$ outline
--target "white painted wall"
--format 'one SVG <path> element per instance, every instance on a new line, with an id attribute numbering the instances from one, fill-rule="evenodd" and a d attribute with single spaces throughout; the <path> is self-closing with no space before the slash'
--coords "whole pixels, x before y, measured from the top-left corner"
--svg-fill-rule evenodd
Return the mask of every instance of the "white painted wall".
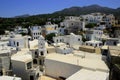
<path id="1" fill-rule="evenodd" d="M 41 26 L 31 26 L 30 31 L 31 29 L 31 33 L 32 39 L 38 39 L 41 34 L 41 30 L 42 30 Z"/>
<path id="2" fill-rule="evenodd" d="M 78 66 L 65 63 L 51 60 L 47 59 L 45 59 L 45 74 L 49 76 L 55 77 L 56 78 L 60 76 L 67 78 L 72 75 L 79 70 L 80 70 L 80 67 Z"/>
<path id="3" fill-rule="evenodd" d="M 15 74 L 17 76 L 22 78 L 22 80 L 30 80 L 27 78 L 29 78 L 28 74 L 26 72 L 26 64 L 23 62 L 12 60 L 12 64 L 13 74 Z"/>
<path id="4" fill-rule="evenodd" d="M 82 43 L 82 36 L 80 35 L 76 35 L 72 33 L 71 35 L 61 36 L 53 37 L 54 44 L 55 43 L 59 43 L 64 42 L 70 45 L 70 46 L 77 45 L 81 45 Z"/>

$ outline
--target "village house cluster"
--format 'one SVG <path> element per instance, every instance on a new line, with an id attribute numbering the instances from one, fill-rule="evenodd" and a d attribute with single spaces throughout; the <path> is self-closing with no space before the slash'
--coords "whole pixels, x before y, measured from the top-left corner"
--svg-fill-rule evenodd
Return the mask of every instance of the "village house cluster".
<path id="1" fill-rule="evenodd" d="M 115 19 L 115 16 L 112 14 L 95 13 L 91 13 L 91 14 L 76 16 L 66 16 L 64 20 L 58 24 L 51 23 L 50 21 L 45 24 L 46 25 L 41 25 L 29 26 L 29 28 L 24 28 L 21 26 L 16 26 L 15 30 L 13 31 L 6 31 L 5 35 L 0 35 L 0 80 L 45 80 L 43 79 L 49 80 L 49 78 L 51 78 L 50 80 L 110 80 L 114 78 L 116 79 L 114 80 L 119 80 L 120 78 L 120 26 Z M 47 39 L 46 36 L 50 35 L 54 33 L 54 36 L 48 36 L 52 38 L 52 40 Z M 29 35 L 25 35 L 23 34 L 28 34 L 29 32 Z M 90 26 L 94 24 L 94 26 Z"/>

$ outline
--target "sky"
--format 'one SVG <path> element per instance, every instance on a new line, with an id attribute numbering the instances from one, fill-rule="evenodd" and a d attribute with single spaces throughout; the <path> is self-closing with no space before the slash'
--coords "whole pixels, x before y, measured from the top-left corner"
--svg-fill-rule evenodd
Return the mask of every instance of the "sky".
<path id="1" fill-rule="evenodd" d="M 27 14 L 33 15 L 40 14 L 52 13 L 56 11 L 63 10 L 61 9 L 68 8 L 74 6 L 79 6 L 81 7 L 90 5 L 97 4 L 101 6 L 113 8 L 117 8 L 120 7 L 120 0 L 0 0 L 0 17 L 12 17 L 20 15 Z"/>

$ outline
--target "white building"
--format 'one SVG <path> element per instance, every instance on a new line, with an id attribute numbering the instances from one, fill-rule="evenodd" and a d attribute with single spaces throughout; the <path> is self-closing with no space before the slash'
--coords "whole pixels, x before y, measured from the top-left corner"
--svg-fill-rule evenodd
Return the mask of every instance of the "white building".
<path id="1" fill-rule="evenodd" d="M 108 14 L 110 15 L 106 15 L 103 17 L 103 21 L 106 23 L 107 27 L 110 27 L 115 24 L 115 16 L 112 14 Z"/>
<path id="2" fill-rule="evenodd" d="M 10 58 L 12 54 L 16 53 L 16 48 L 8 46 L 8 41 L 3 41 L 5 42 L 1 41 L 0 42 L 0 75 L 5 74 L 5 75 L 9 75 L 11 68 L 10 64 L 11 66 L 10 62 Z M 4 70 L 4 71 L 3 72 L 3 70 Z"/>
<path id="3" fill-rule="evenodd" d="M 29 48 L 32 53 L 33 63 L 35 65 L 39 65 L 40 69 L 40 71 L 42 71 L 43 73 L 44 69 L 44 59 L 47 54 L 47 49 L 46 48 L 47 44 L 43 36 L 42 35 L 39 37 L 40 38 L 36 40 L 36 39 L 32 41 L 29 41 L 30 47 L 31 48 Z"/>
<path id="4" fill-rule="evenodd" d="M 26 28 L 22 28 L 22 26 L 16 26 L 15 33 L 19 34 L 22 33 L 26 33 L 27 34 L 28 33 L 28 29 Z"/>
<path id="5" fill-rule="evenodd" d="M 86 35 L 86 39 L 89 40 L 99 40 L 97 41 L 102 40 L 103 30 L 98 30 L 90 29 L 92 30 L 87 30 L 85 34 Z"/>
<path id="6" fill-rule="evenodd" d="M 0 41 L 8 41 L 10 37 L 10 35 L 0 35 Z"/>
<path id="7" fill-rule="evenodd" d="M 72 53 L 73 51 L 73 49 L 64 43 L 54 43 L 56 53 L 60 53 L 65 55 L 66 54 Z"/>
<path id="8" fill-rule="evenodd" d="M 18 54 L 14 54 L 11 58 L 12 65 L 13 73 L 14 74 L 17 76 L 19 76 L 23 79 L 21 80 L 38 80 L 38 78 L 40 75 L 40 73 L 39 66 L 33 66 L 33 64 L 32 53 L 28 50 L 23 50 L 18 52 L 16 53 Z"/>
<path id="9" fill-rule="evenodd" d="M 97 30 L 102 30 L 106 29 L 106 25 L 104 24 L 101 25 L 101 24 L 97 27 L 94 28 Z"/>
<path id="10" fill-rule="evenodd" d="M 46 56 L 47 54 L 47 52 L 45 44 L 46 42 L 43 36 L 41 35 L 39 38 L 38 42 L 38 46 L 39 56 Z"/>
<path id="11" fill-rule="evenodd" d="M 116 46 L 117 46 L 117 45 L 119 42 L 119 38 L 106 38 L 105 41 L 105 45 L 109 45 L 114 46 L 112 45 Z"/>
<path id="12" fill-rule="evenodd" d="M 60 27 L 59 29 L 58 27 L 58 34 L 60 35 L 64 35 L 65 33 L 65 28 L 64 27 Z"/>
<path id="13" fill-rule="evenodd" d="M 51 22 L 47 22 L 45 26 L 44 24 L 45 32 L 46 35 L 52 33 L 58 34 L 58 25 L 56 24 L 52 24 Z"/>
<path id="14" fill-rule="evenodd" d="M 41 34 L 42 29 L 41 26 L 31 26 L 30 28 L 32 39 L 38 39 Z"/>
<path id="15" fill-rule="evenodd" d="M 20 77 L 8 76 L 0 76 L 0 80 L 22 80 Z"/>
<path id="16" fill-rule="evenodd" d="M 28 48 L 28 42 L 29 36 L 16 35 L 15 36 L 10 38 L 9 41 L 9 45 L 13 47 L 16 47 L 18 49 L 24 48 Z"/>
<path id="17" fill-rule="evenodd" d="M 85 45 L 96 47 L 101 47 L 103 45 L 102 41 L 98 41 L 92 40 L 91 41 L 87 41 L 86 40 Z"/>
<path id="18" fill-rule="evenodd" d="M 69 55 L 64 55 L 53 53 L 55 54 L 49 54 L 46 56 L 45 63 L 45 74 L 49 76 L 51 76 L 57 78 L 63 78 L 67 80 L 109 80 L 109 69 L 105 63 L 105 62 L 101 60 L 101 55 L 86 53 L 86 57 L 84 58 L 80 57 L 76 55 L 74 56 L 73 54 Z M 76 52 L 79 54 L 84 54 L 84 52 Z"/>
<path id="19" fill-rule="evenodd" d="M 82 17 L 85 22 L 86 20 L 86 23 L 98 23 L 102 21 L 104 14 L 98 13 L 90 13 L 92 14 L 82 15 L 80 16 Z"/>
<path id="20" fill-rule="evenodd" d="M 62 42 L 67 44 L 71 46 L 69 47 L 71 47 L 75 45 L 81 45 L 82 43 L 82 36 L 80 35 L 76 35 L 72 33 L 69 35 L 63 36 L 59 36 L 53 37 L 54 44 L 55 43 L 61 43 Z"/>
<path id="21" fill-rule="evenodd" d="M 85 22 L 84 21 L 80 21 L 80 17 L 70 16 L 66 16 L 64 21 L 60 23 L 62 27 L 63 25 L 67 31 L 66 34 L 68 34 L 72 32 L 72 33 L 76 33 L 81 30 L 84 30 L 85 26 Z"/>

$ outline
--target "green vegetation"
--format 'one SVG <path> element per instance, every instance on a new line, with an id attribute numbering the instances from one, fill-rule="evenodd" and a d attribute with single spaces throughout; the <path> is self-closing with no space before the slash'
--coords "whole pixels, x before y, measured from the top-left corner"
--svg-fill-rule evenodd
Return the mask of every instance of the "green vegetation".
<path id="1" fill-rule="evenodd" d="M 5 30 L 1 29 L 0 30 L 0 35 L 1 35 L 5 34 Z"/>
<path id="2" fill-rule="evenodd" d="M 15 26 L 21 26 L 27 28 L 30 26 L 39 25 L 43 25 L 48 21 L 52 21 L 50 22 L 55 23 L 59 25 L 60 22 L 63 21 L 64 17 L 67 16 L 79 16 L 83 14 L 86 14 L 98 12 L 108 14 L 114 14 L 116 18 L 117 20 L 118 18 L 118 23 L 120 23 L 120 14 L 119 16 L 120 12 L 120 8 L 116 9 L 112 9 L 110 8 L 104 7 L 97 5 L 90 5 L 92 6 L 80 7 L 73 7 L 69 8 L 59 11 L 56 12 L 51 14 L 45 14 L 35 15 L 26 17 L 22 17 L 6 18 L 0 18 L 0 28 L 2 32 L 1 33 L 3 34 L 5 30 L 14 30 Z M 90 25 L 86 25 L 86 27 L 91 28 L 95 27 L 94 26 L 94 24 L 88 24 Z M 83 20 L 82 18 L 81 21 Z M 102 24 L 104 24 L 103 22 Z"/>
<path id="3" fill-rule="evenodd" d="M 55 33 L 51 33 L 47 35 L 46 34 L 45 39 L 51 42 L 53 42 L 53 37 L 55 37 Z"/>
<path id="4" fill-rule="evenodd" d="M 88 23 L 90 24 L 86 24 L 85 27 L 88 28 L 93 28 L 98 25 L 95 23 Z"/>
<path id="5" fill-rule="evenodd" d="M 8 30 L 13 31 L 16 26 L 21 26 L 25 28 L 28 28 L 29 26 L 40 25 L 45 25 L 47 21 L 52 21 L 50 22 L 52 23 L 59 24 L 64 18 L 65 15 L 61 16 L 56 14 L 40 14 L 42 15 L 38 15 L 26 17 L 12 18 L 0 18 L 0 28 L 2 32 L 0 33 L 2 33 L 6 30 Z M 50 20 L 49 19 L 50 17 Z"/>

